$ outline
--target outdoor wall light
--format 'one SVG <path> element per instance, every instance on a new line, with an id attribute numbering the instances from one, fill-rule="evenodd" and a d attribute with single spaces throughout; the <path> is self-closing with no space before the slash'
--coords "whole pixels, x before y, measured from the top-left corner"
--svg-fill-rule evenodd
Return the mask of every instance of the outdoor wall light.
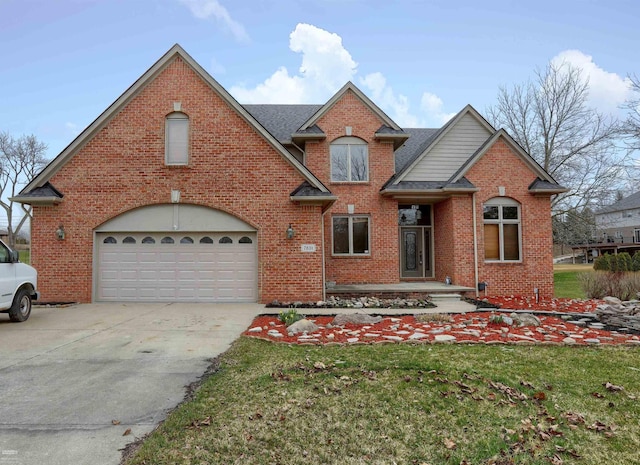
<path id="1" fill-rule="evenodd" d="M 286 231 L 287 239 L 293 239 L 293 238 L 295 234 L 294 228 L 293 230 L 291 223 L 289 226 Z"/>
<path id="2" fill-rule="evenodd" d="M 62 240 L 66 239 L 65 238 L 65 233 L 64 228 L 62 224 L 60 224 L 60 225 L 56 231 L 56 235 L 57 239 Z"/>

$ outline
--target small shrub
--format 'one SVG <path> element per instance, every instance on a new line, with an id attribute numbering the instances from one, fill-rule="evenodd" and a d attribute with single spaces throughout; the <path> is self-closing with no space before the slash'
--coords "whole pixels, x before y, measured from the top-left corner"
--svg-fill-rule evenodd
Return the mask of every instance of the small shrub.
<path id="1" fill-rule="evenodd" d="M 296 322 L 304 318 L 304 315 L 299 314 L 296 309 L 288 309 L 290 310 L 280 312 L 278 317 L 280 321 L 284 323 L 287 327 Z"/>
<path id="2" fill-rule="evenodd" d="M 632 271 L 636 272 L 639 271 L 640 271 L 640 251 L 636 251 L 632 258 Z"/>
<path id="3" fill-rule="evenodd" d="M 616 255 L 617 269 L 618 272 L 627 272 L 632 271 L 632 258 L 628 252 L 623 252 Z"/>
<path id="4" fill-rule="evenodd" d="M 594 270 L 599 271 L 611 271 L 610 255 L 608 254 L 604 254 L 599 256 L 594 260 L 594 267 L 593 265 Z"/>
<path id="5" fill-rule="evenodd" d="M 581 273 L 578 278 L 587 298 L 592 298 L 601 299 L 607 296 L 617 297 L 622 300 L 630 300 L 635 299 L 640 289 L 640 273 L 627 272 L 625 273 L 611 273 L 603 271 L 596 271 L 592 273 Z"/>

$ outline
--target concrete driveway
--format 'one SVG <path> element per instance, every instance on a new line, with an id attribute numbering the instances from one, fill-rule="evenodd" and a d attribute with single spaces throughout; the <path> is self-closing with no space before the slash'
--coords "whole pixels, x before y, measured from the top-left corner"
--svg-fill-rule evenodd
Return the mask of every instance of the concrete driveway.
<path id="1" fill-rule="evenodd" d="M 213 358 L 226 350 L 265 307 L 255 304 L 87 304 L 60 308 L 35 308 L 28 322 L 18 324 L 9 322 L 8 316 L 0 313 L 0 465 L 119 464 L 123 446 L 151 431 L 185 396 L 185 386 L 195 381 L 203 374 Z M 130 428 L 131 434 L 122 436 Z"/>

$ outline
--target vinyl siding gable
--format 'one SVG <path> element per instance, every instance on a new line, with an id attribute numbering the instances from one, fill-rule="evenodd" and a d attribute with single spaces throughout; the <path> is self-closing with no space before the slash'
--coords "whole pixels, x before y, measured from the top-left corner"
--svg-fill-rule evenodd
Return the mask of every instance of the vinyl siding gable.
<path id="1" fill-rule="evenodd" d="M 491 135 L 490 131 L 471 114 L 467 113 L 449 130 L 447 134 L 428 151 L 402 179 L 404 181 L 447 181 L 464 164 Z"/>

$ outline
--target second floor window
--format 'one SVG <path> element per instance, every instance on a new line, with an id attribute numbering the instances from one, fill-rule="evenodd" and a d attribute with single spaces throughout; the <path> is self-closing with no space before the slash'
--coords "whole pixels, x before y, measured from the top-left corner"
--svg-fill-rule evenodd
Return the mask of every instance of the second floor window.
<path id="1" fill-rule="evenodd" d="M 186 114 L 179 112 L 170 113 L 166 118 L 165 139 L 165 163 L 168 165 L 187 165 L 189 156 L 189 119 Z"/>
<path id="2" fill-rule="evenodd" d="M 343 137 L 334 141 L 330 146 L 331 162 L 331 182 L 363 182 L 368 181 L 369 177 L 368 162 L 368 146 L 365 141 L 355 137 Z"/>

